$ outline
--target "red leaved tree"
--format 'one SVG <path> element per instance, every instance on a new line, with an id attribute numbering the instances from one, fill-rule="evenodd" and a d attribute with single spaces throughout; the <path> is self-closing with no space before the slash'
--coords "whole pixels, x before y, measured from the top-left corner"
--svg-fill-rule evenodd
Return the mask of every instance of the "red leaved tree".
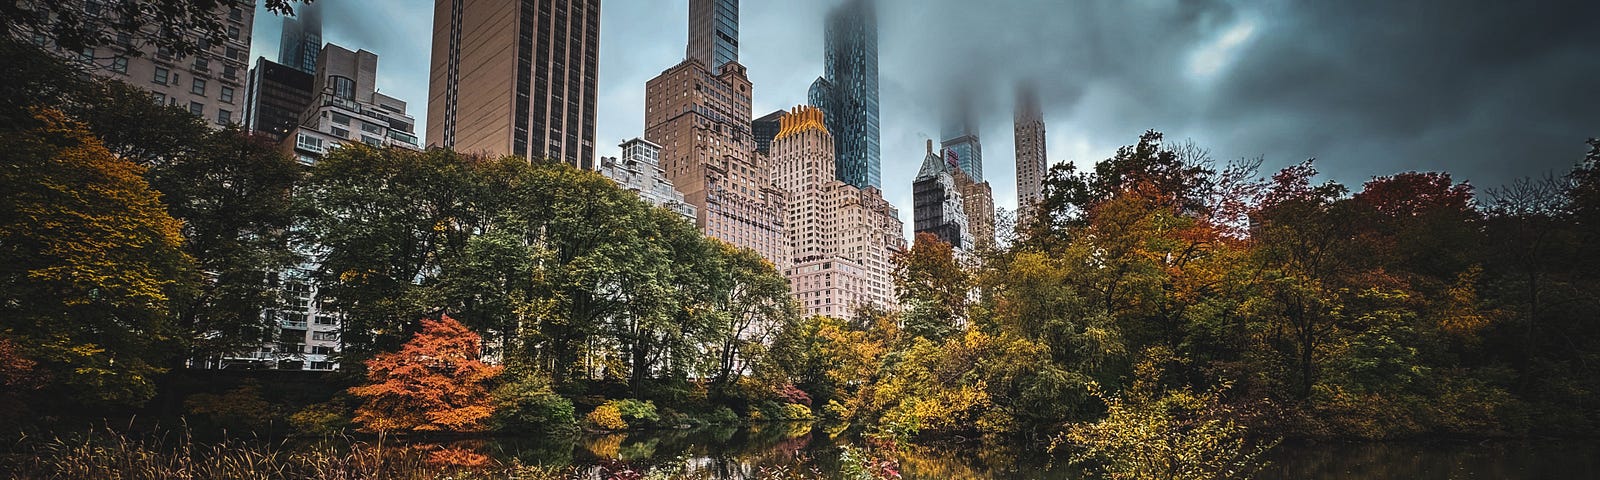
<path id="1" fill-rule="evenodd" d="M 483 430 L 485 421 L 493 412 L 489 394 L 489 381 L 501 372 L 503 367 L 481 362 L 481 338 L 454 319 L 444 315 L 438 320 L 422 319 L 422 330 L 395 352 L 380 354 L 366 361 L 368 383 L 349 390 L 366 401 L 356 412 L 355 422 L 367 431 L 437 431 L 466 432 Z"/>

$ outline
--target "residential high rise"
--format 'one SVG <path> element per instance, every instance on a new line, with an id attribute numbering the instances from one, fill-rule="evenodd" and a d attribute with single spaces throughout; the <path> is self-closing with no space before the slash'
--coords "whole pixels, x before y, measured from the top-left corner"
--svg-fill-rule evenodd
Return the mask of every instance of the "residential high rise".
<path id="1" fill-rule="evenodd" d="M 873 0 L 849 0 L 830 12 L 826 18 L 824 54 L 824 75 L 813 83 L 808 93 L 808 103 L 824 111 L 827 127 L 836 138 L 835 153 L 838 179 L 860 188 L 881 186 L 879 107 L 878 44 L 876 13 Z"/>
<path id="2" fill-rule="evenodd" d="M 957 189 L 961 195 L 963 210 L 966 214 L 969 228 L 973 241 L 973 246 L 977 248 L 992 246 L 995 240 L 995 213 L 991 185 L 986 181 L 977 181 L 958 168 L 950 172 L 954 180 Z"/>
<path id="3" fill-rule="evenodd" d="M 718 73 L 723 64 L 738 61 L 738 20 L 739 0 L 690 0 L 687 58 L 693 58 L 708 66 L 711 73 Z"/>
<path id="4" fill-rule="evenodd" d="M 974 239 L 960 190 L 952 172 L 960 171 L 958 164 L 947 162 L 945 157 L 935 152 L 930 138 L 926 147 L 926 153 L 918 174 L 913 183 L 913 200 L 914 232 L 919 233 L 930 233 L 962 252 L 972 251 Z"/>
<path id="5" fill-rule="evenodd" d="M 248 132 L 265 136 L 279 143 L 298 127 L 300 116 L 311 104 L 315 75 L 291 67 L 258 57 L 255 66 L 251 69 L 244 109 L 244 128 Z"/>
<path id="6" fill-rule="evenodd" d="M 771 168 L 766 155 L 757 154 L 751 124 L 752 87 L 744 66 L 735 61 L 727 62 L 718 70 L 692 56 L 648 81 L 646 86 L 645 139 L 661 146 L 661 164 L 671 182 L 697 210 L 696 225 L 709 236 L 755 250 L 782 270 L 787 259 L 787 243 L 784 235 L 785 195 L 772 184 Z"/>
<path id="7" fill-rule="evenodd" d="M 318 56 L 318 63 L 312 89 L 314 93 L 310 107 L 300 115 L 297 130 L 283 141 L 284 148 L 292 153 L 303 164 L 312 164 L 332 148 L 351 142 L 357 142 L 380 147 L 389 146 L 416 150 L 421 148 L 414 133 L 415 119 L 408 114 L 405 102 L 376 92 L 378 55 L 365 50 L 353 52 L 335 44 L 326 44 Z"/>
<path id="8" fill-rule="evenodd" d="M 778 110 L 752 121 L 751 127 L 756 143 L 756 151 L 764 155 L 770 155 L 770 148 L 772 140 L 780 130 L 780 118 L 788 113 L 783 110 Z"/>
<path id="9" fill-rule="evenodd" d="M 582 168 L 593 169 L 601 0 L 435 0 L 427 124 L 427 145 L 452 148 L 461 152 L 557 159 Z"/>
<path id="10" fill-rule="evenodd" d="M 318 56 L 323 48 L 321 2 L 294 4 L 294 15 L 283 19 L 280 41 L 278 63 L 295 69 L 307 74 L 315 74 Z"/>
<path id="11" fill-rule="evenodd" d="M 182 57 L 148 44 L 136 45 L 131 37 L 106 34 L 118 40 L 100 47 L 73 51 L 61 51 L 48 32 L 36 32 L 27 36 L 13 32 L 7 32 L 22 41 L 30 42 L 67 59 L 79 61 L 92 67 L 87 70 L 95 76 L 119 80 L 149 91 L 154 103 L 185 108 L 214 129 L 242 122 L 255 1 L 236 1 L 219 2 L 214 15 L 221 18 L 226 32 L 224 41 L 203 46 L 198 53 Z M 82 2 L 83 13 L 89 15 L 117 14 L 113 2 Z"/>
<path id="12" fill-rule="evenodd" d="M 624 188 L 633 191 L 650 204 L 675 211 L 690 221 L 694 221 L 696 217 L 696 208 L 685 202 L 683 194 L 677 190 L 667 177 L 659 162 L 660 146 L 638 138 L 634 138 L 620 144 L 622 151 L 621 157 L 602 157 L 598 170 L 603 175 L 615 181 Z"/>
<path id="13" fill-rule="evenodd" d="M 1019 87 L 1014 123 L 1016 159 L 1016 187 L 1018 202 L 1017 211 L 1019 224 L 1032 215 L 1033 208 L 1043 199 L 1043 181 L 1048 167 L 1045 128 L 1041 108 L 1036 93 L 1030 84 Z"/>
<path id="14" fill-rule="evenodd" d="M 897 210 L 882 197 L 882 192 L 875 187 L 857 188 L 836 178 L 833 137 L 826 128 L 822 111 L 804 105 L 781 117 L 781 129 L 772 142 L 772 158 L 775 184 L 786 193 L 788 212 L 787 234 L 792 256 L 790 264 L 784 271 L 794 295 L 804 306 L 808 314 L 845 316 L 861 305 L 872 305 L 892 310 L 897 309 L 893 288 L 891 254 L 905 247 Z"/>

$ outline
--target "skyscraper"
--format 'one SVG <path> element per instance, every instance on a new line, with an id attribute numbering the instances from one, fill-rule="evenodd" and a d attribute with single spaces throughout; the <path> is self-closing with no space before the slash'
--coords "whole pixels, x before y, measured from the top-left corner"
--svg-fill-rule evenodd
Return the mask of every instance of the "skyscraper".
<path id="1" fill-rule="evenodd" d="M 306 111 L 311 104 L 313 93 L 314 73 L 307 73 L 293 67 L 268 60 L 264 57 L 258 57 L 255 66 L 250 71 L 244 110 L 244 128 L 248 132 L 265 136 L 279 143 L 297 128 L 300 115 Z"/>
<path id="2" fill-rule="evenodd" d="M 315 74 L 318 56 L 323 48 L 321 2 L 299 3 L 294 6 L 295 15 L 283 19 L 280 41 L 278 63 L 290 67 L 307 74 Z"/>
<path id="3" fill-rule="evenodd" d="M 1048 164 L 1046 155 L 1045 130 L 1042 113 L 1037 96 L 1031 85 L 1024 85 L 1019 88 L 1014 123 L 1016 159 L 1016 187 L 1018 202 L 1018 220 L 1019 224 L 1032 215 L 1033 208 L 1042 200 L 1043 190 L 1042 184 Z"/>
<path id="4" fill-rule="evenodd" d="M 718 73 L 723 64 L 738 61 L 738 18 L 739 0 L 690 0 L 688 44 L 686 57 L 695 59 L 706 65 L 713 74 Z"/>
<path id="5" fill-rule="evenodd" d="M 960 170 L 957 165 L 947 162 L 945 158 L 934 151 L 931 138 L 927 142 L 927 150 L 918 174 L 913 183 L 913 200 L 914 232 L 919 233 L 931 233 L 959 251 L 969 251 L 973 248 L 974 240 L 960 190 L 952 173 Z"/>
<path id="6" fill-rule="evenodd" d="M 954 95 L 954 104 L 947 115 L 942 131 L 941 149 L 947 160 L 955 164 L 964 172 L 976 181 L 983 181 L 982 151 L 976 118 L 970 106 L 970 100 L 965 93 Z"/>
<path id="7" fill-rule="evenodd" d="M 891 254 L 905 246 L 898 211 L 882 197 L 882 192 L 874 187 L 858 188 L 836 179 L 833 139 L 824 124 L 822 111 L 804 105 L 779 118 L 781 126 L 771 145 L 774 181 L 788 198 L 786 233 L 792 257 L 784 273 L 789 280 L 791 291 L 809 314 L 844 316 L 860 305 L 872 305 L 893 310 L 897 308 L 893 290 Z"/>
<path id="8" fill-rule="evenodd" d="M 836 173 L 839 179 L 858 188 L 881 187 L 879 107 L 878 46 L 876 14 L 872 0 L 849 0 L 829 13 L 826 20 L 824 54 L 824 75 L 813 83 L 808 93 L 808 102 L 824 112 L 826 125 L 835 138 Z"/>
<path id="9" fill-rule="evenodd" d="M 599 43 L 600 0 L 436 0 L 429 86 L 427 143 L 467 153 L 510 154 L 559 160 L 584 168 L 594 168 L 594 142 Z"/>

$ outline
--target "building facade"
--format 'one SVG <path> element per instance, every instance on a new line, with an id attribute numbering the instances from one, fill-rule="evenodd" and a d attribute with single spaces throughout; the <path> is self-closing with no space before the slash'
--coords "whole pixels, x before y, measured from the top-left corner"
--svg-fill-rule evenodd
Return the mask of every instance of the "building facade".
<path id="1" fill-rule="evenodd" d="M 690 0 L 688 39 L 686 58 L 693 58 L 710 67 L 710 71 L 714 73 L 719 72 L 723 64 L 738 61 L 738 26 L 739 0 Z"/>
<path id="2" fill-rule="evenodd" d="M 450 148 L 469 154 L 509 155 L 560 160 L 581 168 L 593 169 L 600 18 L 600 0 L 435 0 L 427 122 L 427 145 Z"/>
<path id="3" fill-rule="evenodd" d="M 751 125 L 752 133 L 755 138 L 756 151 L 764 155 L 770 155 L 770 148 L 772 140 L 780 130 L 780 118 L 788 113 L 783 110 L 778 110 L 752 121 Z"/>
<path id="4" fill-rule="evenodd" d="M 294 4 L 294 15 L 283 19 L 280 41 L 279 58 L 277 63 L 284 65 L 309 75 L 315 74 L 319 55 L 323 47 L 321 3 L 316 2 Z"/>
<path id="5" fill-rule="evenodd" d="M 995 240 L 995 213 L 991 187 L 988 181 L 977 181 L 958 168 L 951 172 L 956 188 L 960 194 L 974 248 L 984 248 L 992 246 Z"/>
<path id="6" fill-rule="evenodd" d="M 913 183 L 913 228 L 916 233 L 928 233 L 951 245 L 957 251 L 968 252 L 973 249 L 975 241 L 965 209 L 965 204 L 953 173 L 959 171 L 959 165 L 947 161 L 946 157 L 935 152 L 931 140 L 927 140 L 926 153 L 918 174 Z"/>
<path id="7" fill-rule="evenodd" d="M 742 65 L 736 62 L 726 63 L 719 73 L 713 74 L 705 64 L 690 58 L 664 71 L 646 84 L 645 139 L 661 146 L 661 164 L 671 182 L 697 210 L 696 225 L 709 236 L 755 250 L 781 270 L 788 255 L 785 228 L 785 195 L 772 184 L 771 167 L 767 156 L 757 153 L 750 121 L 752 86 Z"/>
<path id="8" fill-rule="evenodd" d="M 953 163 L 975 181 L 983 181 L 983 163 L 978 124 L 965 95 L 957 95 L 956 106 L 944 123 L 941 133 L 941 149 L 947 161 Z"/>
<path id="9" fill-rule="evenodd" d="M 875 9 L 872 0 L 849 0 L 827 14 L 824 38 L 824 75 L 813 83 L 808 93 L 808 102 L 823 111 L 826 124 L 835 137 L 836 172 L 840 180 L 860 188 L 881 187 L 878 55 L 878 35 Z"/>
<path id="10" fill-rule="evenodd" d="M 1023 85 L 1018 92 L 1018 100 L 1014 121 L 1016 161 L 1017 220 L 1020 225 L 1031 217 L 1036 206 L 1043 198 L 1043 182 L 1048 166 L 1045 129 L 1041 108 L 1036 93 L 1030 85 Z"/>
<path id="11" fill-rule="evenodd" d="M 303 164 L 310 165 L 333 148 L 352 142 L 358 142 L 377 147 L 394 147 L 418 150 L 422 149 L 414 133 L 415 119 L 408 114 L 405 102 L 379 93 L 376 86 L 378 55 L 365 50 L 353 52 L 335 44 L 326 44 L 318 56 L 317 73 L 313 81 L 314 95 L 310 106 L 301 114 L 295 134 L 284 138 L 282 146 Z"/>
<path id="12" fill-rule="evenodd" d="M 865 304 L 897 311 L 893 288 L 891 254 L 905 247 L 897 211 L 875 187 L 859 188 L 837 179 L 833 137 L 826 129 L 822 110 L 806 106 L 797 108 L 780 118 L 781 127 L 772 144 L 773 179 L 789 200 L 787 234 L 792 256 L 788 267 L 783 270 L 789 281 L 792 293 L 802 304 L 807 314 L 846 316 Z"/>
<path id="13" fill-rule="evenodd" d="M 40 32 L 19 40 L 31 42 L 61 57 L 82 62 L 93 76 L 118 80 L 149 91 L 154 103 L 187 109 L 213 128 L 242 123 L 254 10 L 254 1 L 224 1 L 218 7 L 216 13 L 222 20 L 226 32 L 224 41 L 218 43 L 200 42 L 200 51 L 191 55 L 179 56 L 151 45 L 135 45 L 131 37 L 121 36 L 109 44 L 76 52 L 61 51 L 50 36 Z M 102 17 L 120 15 L 119 10 L 104 2 L 83 2 L 84 14 Z"/>
<path id="14" fill-rule="evenodd" d="M 244 128 L 248 132 L 264 136 L 275 142 L 280 142 L 298 128 L 300 114 L 310 107 L 315 76 L 313 72 L 307 73 L 291 67 L 259 57 L 250 72 L 244 111 Z"/>
<path id="15" fill-rule="evenodd" d="M 622 151 L 621 157 L 603 157 L 598 168 L 600 173 L 618 183 L 621 187 L 633 191 L 650 204 L 668 209 L 678 213 L 690 221 L 694 221 L 696 217 L 696 207 L 685 202 L 683 194 L 675 188 L 660 165 L 660 146 L 638 138 L 634 138 L 620 144 Z"/>

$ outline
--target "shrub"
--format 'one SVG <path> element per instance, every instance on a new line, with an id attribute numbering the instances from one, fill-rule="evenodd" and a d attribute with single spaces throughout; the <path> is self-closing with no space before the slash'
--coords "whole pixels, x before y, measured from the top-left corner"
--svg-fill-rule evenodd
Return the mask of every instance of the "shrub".
<path id="1" fill-rule="evenodd" d="M 493 425 L 499 430 L 514 432 L 527 432 L 561 430 L 568 430 L 576 424 L 575 410 L 571 402 L 553 391 L 542 377 L 529 375 L 499 386 L 492 393 L 495 412 L 492 418 Z"/>
<path id="2" fill-rule="evenodd" d="M 333 402 L 327 402 L 309 405 L 290 416 L 289 421 L 299 435 L 328 436 L 336 434 L 351 426 L 352 422 L 346 408 Z"/>
<path id="3" fill-rule="evenodd" d="M 793 403 L 788 403 L 781 406 L 782 418 L 784 420 L 799 421 L 810 420 L 814 417 L 811 409 L 804 405 Z"/>
<path id="4" fill-rule="evenodd" d="M 623 419 L 627 421 L 632 422 L 636 425 L 640 423 L 655 423 L 661 420 L 653 401 L 642 401 L 634 399 L 623 399 L 607 402 L 615 405 Z"/>
<path id="5" fill-rule="evenodd" d="M 720 425 L 735 424 L 739 422 L 739 418 L 733 410 L 725 406 L 721 406 L 713 410 L 704 417 L 704 421 L 709 424 L 718 424 Z"/>
<path id="6" fill-rule="evenodd" d="M 599 406 L 584 417 L 586 422 L 593 427 L 605 430 L 624 430 L 629 428 L 629 424 L 625 422 L 617 405 L 613 402 L 608 402 Z"/>
<path id="7" fill-rule="evenodd" d="M 263 432 L 275 419 L 279 419 L 279 408 L 262 398 L 259 385 L 253 382 L 247 382 L 222 394 L 198 394 L 190 396 L 184 403 L 188 413 L 200 417 L 218 427 L 237 432 Z"/>
<path id="8" fill-rule="evenodd" d="M 850 408 L 836 400 L 829 400 L 822 410 L 821 414 L 823 418 L 832 421 L 848 421 L 853 417 L 853 413 Z"/>

